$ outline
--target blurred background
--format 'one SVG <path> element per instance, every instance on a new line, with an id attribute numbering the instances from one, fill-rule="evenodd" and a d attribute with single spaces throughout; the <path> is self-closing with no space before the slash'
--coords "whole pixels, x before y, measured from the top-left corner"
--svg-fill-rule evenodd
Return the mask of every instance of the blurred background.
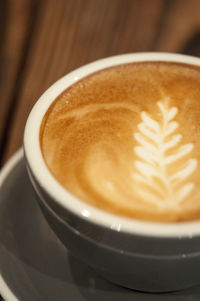
<path id="1" fill-rule="evenodd" d="M 109 56 L 123 53 L 153 51 L 177 52 L 196 56 L 200 56 L 200 0 L 0 0 L 0 167 L 4 164 L 8 159 L 22 144 L 23 132 L 26 119 L 33 105 L 41 94 L 55 81 L 68 72 L 78 67 L 94 60 Z"/>
<path id="2" fill-rule="evenodd" d="M 200 0 L 195 0 L 0 0 L 0 138 L 0 166 L 21 146 L 25 122 L 30 110 L 37 99 L 52 83 L 71 70 L 94 60 L 113 55 L 132 52 L 155 51 L 178 52 L 198 56 L 200 55 Z"/>

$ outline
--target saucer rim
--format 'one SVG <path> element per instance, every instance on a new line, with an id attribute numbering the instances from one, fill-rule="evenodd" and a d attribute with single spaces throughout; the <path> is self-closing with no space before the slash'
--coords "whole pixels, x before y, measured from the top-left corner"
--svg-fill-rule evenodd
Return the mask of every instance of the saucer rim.
<path id="1" fill-rule="evenodd" d="M 0 188 L 1 188 L 4 182 L 5 182 L 9 175 L 11 171 L 23 158 L 24 152 L 22 146 L 20 149 L 16 151 L 0 170 Z M 14 293 L 8 286 L 0 272 L 0 293 L 2 297 L 5 301 L 20 301 L 20 299 L 18 299 Z"/>
<path id="2" fill-rule="evenodd" d="M 24 152 L 23 147 L 22 147 L 17 150 L 3 166 L 0 170 L 0 188 L 1 188 L 3 183 L 6 181 L 9 176 L 10 172 L 16 167 L 18 163 L 23 160 L 24 156 Z M 6 301 L 22 301 L 22 300 L 18 298 L 15 294 L 9 287 L 4 279 L 0 271 L 0 296 Z"/>

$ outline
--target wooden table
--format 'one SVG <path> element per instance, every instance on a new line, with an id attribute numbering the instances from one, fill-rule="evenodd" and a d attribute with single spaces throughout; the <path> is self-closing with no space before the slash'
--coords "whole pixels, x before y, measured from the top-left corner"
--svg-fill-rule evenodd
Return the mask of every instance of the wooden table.
<path id="1" fill-rule="evenodd" d="M 122 53 L 152 51 L 176 52 L 200 56 L 200 0 L 0 0 L 0 89 L 1 93 L 0 102 L 0 167 L 4 164 L 15 151 L 21 146 L 25 122 L 33 105 L 41 94 L 55 81 L 68 72 L 82 65 L 100 58 Z"/>

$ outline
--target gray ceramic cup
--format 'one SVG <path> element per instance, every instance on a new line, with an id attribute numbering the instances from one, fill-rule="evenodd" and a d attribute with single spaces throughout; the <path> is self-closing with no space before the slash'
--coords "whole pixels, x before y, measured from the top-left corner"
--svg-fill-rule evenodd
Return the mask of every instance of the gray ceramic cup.
<path id="1" fill-rule="evenodd" d="M 184 55 L 164 53 L 139 53 L 115 56 L 100 60 L 82 67 L 68 74 L 55 83 L 42 95 L 33 108 L 26 123 L 24 139 L 24 148 L 27 168 L 32 183 L 38 196 L 40 206 L 50 226 L 69 251 L 98 272 L 103 277 L 116 284 L 133 289 L 150 292 L 162 292 L 180 290 L 200 283 L 200 221 L 176 223 L 166 223 L 148 222 L 125 218 L 99 210 L 85 203 L 71 194 L 58 183 L 46 166 L 40 148 L 39 136 L 40 124 L 45 113 L 51 104 L 60 93 L 75 82 L 96 71 L 119 64 L 142 61 L 165 61 L 186 63 L 200 66 L 200 59 Z"/>

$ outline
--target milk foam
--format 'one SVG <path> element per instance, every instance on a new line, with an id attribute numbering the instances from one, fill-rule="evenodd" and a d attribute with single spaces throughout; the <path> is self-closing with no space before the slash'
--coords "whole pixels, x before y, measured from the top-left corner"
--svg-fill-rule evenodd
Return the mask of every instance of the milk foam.
<path id="1" fill-rule="evenodd" d="M 148 202 L 154 204 L 162 209 L 168 207 L 172 208 L 177 207 L 190 195 L 195 185 L 195 184 L 189 180 L 191 175 L 197 167 L 198 161 L 194 158 L 188 158 L 184 166 L 180 166 L 173 174 L 169 175 L 167 172 L 167 165 L 175 162 L 175 161 L 183 159 L 186 155 L 190 154 L 194 146 L 192 143 L 181 145 L 182 134 L 174 134 L 179 125 L 178 121 L 172 121 L 178 113 L 178 108 L 176 107 L 169 108 L 169 99 L 167 98 L 157 102 L 162 117 L 160 123 L 156 121 L 145 112 L 141 112 L 141 118 L 143 122 L 138 125 L 139 132 L 133 134 L 140 146 L 136 146 L 134 150 L 140 160 L 135 161 L 135 165 L 137 172 L 133 173 L 133 180 L 135 180 L 139 183 L 143 183 L 146 187 L 137 186 L 137 193 Z M 173 154 L 169 155 L 166 152 L 173 147 Z M 147 138 L 151 140 L 150 142 L 147 142 Z M 149 186 L 152 189 L 148 191 Z M 155 181 L 159 178 L 159 182 Z"/>
<path id="2" fill-rule="evenodd" d="M 169 222 L 196 219 L 200 218 L 200 179 L 199 175 L 200 145 L 200 123 L 199 119 L 200 103 L 200 70 L 192 66 L 172 63 L 150 63 L 124 65 L 104 70 L 84 79 L 68 89 L 56 99 L 44 118 L 41 128 L 41 148 L 48 167 L 57 180 L 69 191 L 82 200 L 100 209 L 116 214 L 139 219 Z"/>

